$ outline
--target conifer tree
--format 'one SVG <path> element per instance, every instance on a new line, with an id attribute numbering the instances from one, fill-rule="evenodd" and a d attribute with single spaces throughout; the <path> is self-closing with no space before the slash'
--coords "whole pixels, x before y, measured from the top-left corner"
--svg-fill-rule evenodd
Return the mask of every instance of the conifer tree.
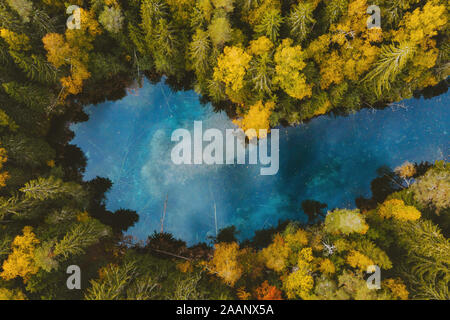
<path id="1" fill-rule="evenodd" d="M 53 253 L 57 257 L 61 256 L 62 258 L 66 259 L 70 256 L 78 255 L 82 254 L 87 247 L 98 242 L 100 238 L 107 236 L 109 232 L 107 228 L 95 219 L 89 218 L 88 221 L 79 223 L 74 225 L 64 237 L 62 240 L 55 244 Z"/>
<path id="2" fill-rule="evenodd" d="M 284 21 L 284 19 L 281 14 L 281 12 L 277 9 L 270 9 L 265 12 L 259 24 L 255 26 L 255 30 L 258 34 L 267 36 L 272 42 L 276 42 L 279 36 L 281 27 Z"/>
<path id="3" fill-rule="evenodd" d="M 55 199 L 62 196 L 70 196 L 74 198 L 79 199 L 84 196 L 84 192 L 81 186 L 72 182 L 64 182 L 60 179 L 51 176 L 48 178 L 39 177 L 38 179 L 32 180 L 26 183 L 25 186 L 19 190 L 24 193 L 27 198 L 38 200 Z"/>
<path id="4" fill-rule="evenodd" d="M 310 31 L 311 25 L 316 22 L 313 16 L 313 12 L 315 7 L 313 2 L 307 1 L 309 2 L 300 2 L 292 8 L 291 12 L 289 16 L 288 21 L 290 28 L 291 35 L 301 41 L 304 40 Z"/>

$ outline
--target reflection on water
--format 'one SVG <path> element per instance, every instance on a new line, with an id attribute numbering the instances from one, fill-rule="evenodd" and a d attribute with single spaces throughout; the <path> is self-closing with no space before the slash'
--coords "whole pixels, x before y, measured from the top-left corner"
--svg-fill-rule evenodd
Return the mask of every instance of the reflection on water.
<path id="1" fill-rule="evenodd" d="M 72 125 L 76 135 L 72 143 L 77 144 L 86 154 L 88 161 L 85 180 L 101 176 L 110 178 L 115 184 L 108 194 L 107 209 L 112 210 L 123 208 L 135 210 L 140 214 L 140 222 L 128 232 L 141 240 L 159 228 L 165 199 L 168 195 L 164 230 L 190 243 L 204 241 L 207 235 L 215 235 L 215 211 L 218 229 L 233 224 L 241 231 L 240 238 L 251 237 L 255 230 L 274 225 L 281 219 L 293 218 L 302 221 L 306 219 L 300 205 L 303 200 L 312 199 L 328 204 L 328 210 L 337 207 L 354 207 L 354 199 L 359 196 L 370 196 L 370 181 L 376 177 L 376 169 L 383 165 L 394 167 L 406 161 L 431 161 L 448 158 L 450 148 L 448 131 L 450 120 L 448 93 L 430 100 L 416 99 L 403 101 L 406 108 L 388 108 L 382 111 L 364 110 L 350 116 L 334 118 L 323 116 L 297 128 L 280 128 L 280 169 L 276 176 L 260 176 L 258 165 L 174 165 L 169 156 L 174 143 L 170 141 L 172 131 L 178 128 L 193 130 L 193 120 L 203 120 L 203 131 L 209 128 L 227 129 L 235 127 L 224 113 L 213 113 L 211 106 L 201 106 L 194 92 L 173 92 L 163 83 L 155 85 L 146 83 L 138 94 L 130 95 L 119 101 L 85 108 L 90 117 L 88 122 Z"/>

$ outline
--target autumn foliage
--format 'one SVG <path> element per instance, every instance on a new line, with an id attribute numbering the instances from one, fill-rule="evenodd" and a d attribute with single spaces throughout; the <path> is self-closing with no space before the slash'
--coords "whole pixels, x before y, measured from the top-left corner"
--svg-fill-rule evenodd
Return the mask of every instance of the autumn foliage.
<path id="1" fill-rule="evenodd" d="M 273 286 L 272 287 L 266 279 L 255 291 L 255 293 L 258 300 L 282 300 L 282 297 L 281 292 L 277 287 Z"/>

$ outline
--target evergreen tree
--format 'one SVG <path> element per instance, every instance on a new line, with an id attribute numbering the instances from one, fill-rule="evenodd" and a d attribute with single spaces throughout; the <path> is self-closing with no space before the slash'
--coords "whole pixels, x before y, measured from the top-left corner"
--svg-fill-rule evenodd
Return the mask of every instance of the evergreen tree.
<path id="1" fill-rule="evenodd" d="M 414 53 L 414 47 L 407 43 L 401 43 L 398 47 L 391 45 L 382 47 L 380 55 L 374 68 L 368 73 L 364 79 L 367 81 L 373 81 L 375 93 L 379 96 L 385 91 L 390 90 L 390 84 L 395 80 L 397 75 L 402 71 L 409 59 L 411 59 Z"/>
<path id="2" fill-rule="evenodd" d="M 69 256 L 79 255 L 83 253 L 85 249 L 93 244 L 97 243 L 101 238 L 107 236 L 109 231 L 106 227 L 94 219 L 89 219 L 88 221 L 79 223 L 74 225 L 64 237 L 62 240 L 56 243 L 53 252 L 56 257 L 60 256 L 66 260 Z"/>
<path id="3" fill-rule="evenodd" d="M 311 27 L 316 21 L 313 17 L 313 13 L 315 6 L 313 2 L 301 2 L 292 8 L 291 12 L 288 18 L 288 22 L 290 26 L 291 35 L 301 41 L 305 39 L 310 31 Z"/>
<path id="4" fill-rule="evenodd" d="M 276 42 L 279 36 L 281 27 L 284 21 L 280 11 L 276 9 L 270 9 L 266 12 L 265 12 L 259 24 L 255 28 L 255 30 L 258 34 L 267 36 L 272 42 Z"/>
<path id="5" fill-rule="evenodd" d="M 55 199 L 62 196 L 70 196 L 76 199 L 81 199 L 85 194 L 81 186 L 72 182 L 64 182 L 60 179 L 51 176 L 48 178 L 39 177 L 38 179 L 32 180 L 26 183 L 25 186 L 19 190 L 24 193 L 27 198 L 35 199 L 38 200 Z"/>

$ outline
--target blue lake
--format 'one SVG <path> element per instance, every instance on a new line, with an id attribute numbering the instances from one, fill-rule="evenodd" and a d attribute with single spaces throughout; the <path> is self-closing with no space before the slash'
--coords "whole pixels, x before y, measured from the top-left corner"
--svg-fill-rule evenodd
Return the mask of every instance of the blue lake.
<path id="1" fill-rule="evenodd" d="M 261 176 L 259 165 L 174 165 L 169 155 L 176 142 L 171 142 L 172 131 L 181 127 L 193 131 L 193 120 L 203 120 L 203 130 L 210 128 L 226 129 L 235 127 L 224 113 L 214 113 L 209 105 L 202 107 L 195 92 L 173 92 L 163 83 L 152 85 L 146 82 L 136 95 L 129 95 L 122 100 L 85 108 L 91 120 L 70 126 L 76 135 L 71 143 L 78 145 L 86 154 L 88 161 L 85 180 L 100 176 L 110 178 L 114 185 L 107 195 L 107 208 L 112 211 L 122 208 L 137 210 L 141 219 L 128 233 L 142 240 L 161 227 L 160 223 L 166 196 L 168 197 L 164 229 L 191 244 L 205 240 L 208 235 L 214 236 L 216 231 L 215 211 L 218 229 L 234 224 L 240 232 L 240 238 L 251 237 L 255 230 L 276 225 L 279 219 L 306 220 L 300 205 L 303 200 L 312 199 L 328 204 L 328 209 L 339 207 L 355 208 L 354 199 L 359 196 L 370 197 L 370 182 L 377 176 L 376 169 L 385 165 L 393 168 L 408 160 L 412 162 L 449 160 L 450 96 L 449 92 L 429 100 L 413 99 L 402 101 L 403 107 L 395 107 L 377 111 L 367 109 L 345 117 L 323 116 L 296 127 L 280 129 L 280 170 L 275 176 Z"/>

